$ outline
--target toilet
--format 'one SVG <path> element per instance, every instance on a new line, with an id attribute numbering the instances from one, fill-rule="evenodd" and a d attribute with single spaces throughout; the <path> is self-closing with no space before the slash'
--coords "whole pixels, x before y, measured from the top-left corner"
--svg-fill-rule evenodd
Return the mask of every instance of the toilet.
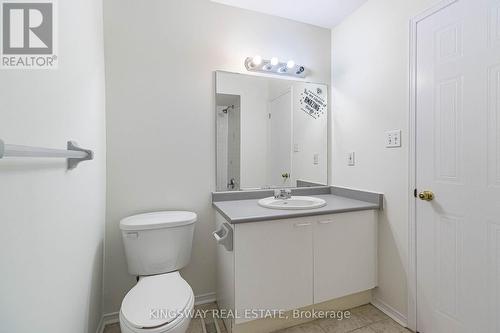
<path id="1" fill-rule="evenodd" d="M 120 224 L 129 273 L 138 277 L 138 282 L 126 295 L 123 299 L 119 315 L 121 333 L 185 333 L 189 325 L 194 305 L 194 295 L 191 287 L 181 276 L 178 270 L 186 266 L 190 260 L 194 228 L 197 217 L 196 213 L 184 211 L 162 211 L 131 216 L 121 220 Z"/>

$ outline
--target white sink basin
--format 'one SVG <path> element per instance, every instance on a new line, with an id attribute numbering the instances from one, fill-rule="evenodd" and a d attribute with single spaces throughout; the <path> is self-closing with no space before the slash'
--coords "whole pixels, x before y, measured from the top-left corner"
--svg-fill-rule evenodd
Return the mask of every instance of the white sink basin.
<path id="1" fill-rule="evenodd" d="M 277 199 L 273 197 L 264 198 L 258 201 L 258 204 L 263 207 L 272 209 L 291 210 L 313 209 L 323 207 L 326 205 L 326 201 L 322 199 L 313 197 L 305 196 L 293 196 L 289 199 Z"/>

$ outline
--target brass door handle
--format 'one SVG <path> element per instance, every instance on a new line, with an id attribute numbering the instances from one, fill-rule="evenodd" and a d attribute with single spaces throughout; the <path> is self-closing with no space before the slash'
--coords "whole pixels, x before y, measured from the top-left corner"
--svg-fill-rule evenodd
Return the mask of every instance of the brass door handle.
<path id="1" fill-rule="evenodd" d="M 433 192 L 431 191 L 422 191 L 424 192 L 420 192 L 418 196 L 421 200 L 427 201 L 431 201 L 433 200 L 435 196 Z"/>

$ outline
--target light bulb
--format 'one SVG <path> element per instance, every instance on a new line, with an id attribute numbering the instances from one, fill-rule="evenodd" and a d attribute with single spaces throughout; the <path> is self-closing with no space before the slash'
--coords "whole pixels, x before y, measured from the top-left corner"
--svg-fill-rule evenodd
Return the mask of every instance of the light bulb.
<path id="1" fill-rule="evenodd" d="M 279 59 L 277 57 L 273 57 L 270 62 L 272 66 L 276 66 L 279 62 Z"/>
<path id="2" fill-rule="evenodd" d="M 262 57 L 259 55 L 255 55 L 252 60 L 252 64 L 255 66 L 259 66 L 262 62 Z"/>
<path id="3" fill-rule="evenodd" d="M 293 60 L 289 60 L 287 63 L 287 68 L 291 69 L 291 68 L 295 67 L 295 62 Z"/>

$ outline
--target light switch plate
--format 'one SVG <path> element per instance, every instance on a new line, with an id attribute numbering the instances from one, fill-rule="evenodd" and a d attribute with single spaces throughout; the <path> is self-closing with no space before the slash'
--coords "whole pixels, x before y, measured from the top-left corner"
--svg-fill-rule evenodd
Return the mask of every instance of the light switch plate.
<path id="1" fill-rule="evenodd" d="M 294 143 L 294 152 L 300 152 L 299 146 L 300 145 L 296 143 L 295 145 Z"/>
<path id="2" fill-rule="evenodd" d="M 355 166 L 355 152 L 350 152 L 348 155 L 348 166 Z"/>
<path id="3" fill-rule="evenodd" d="M 318 165 L 319 163 L 319 154 L 317 153 L 315 153 L 313 159 L 313 163 L 314 165 Z"/>
<path id="4" fill-rule="evenodd" d="M 385 140 L 386 142 L 386 147 L 389 148 L 401 147 L 401 130 L 395 130 L 391 131 L 387 131 Z"/>

